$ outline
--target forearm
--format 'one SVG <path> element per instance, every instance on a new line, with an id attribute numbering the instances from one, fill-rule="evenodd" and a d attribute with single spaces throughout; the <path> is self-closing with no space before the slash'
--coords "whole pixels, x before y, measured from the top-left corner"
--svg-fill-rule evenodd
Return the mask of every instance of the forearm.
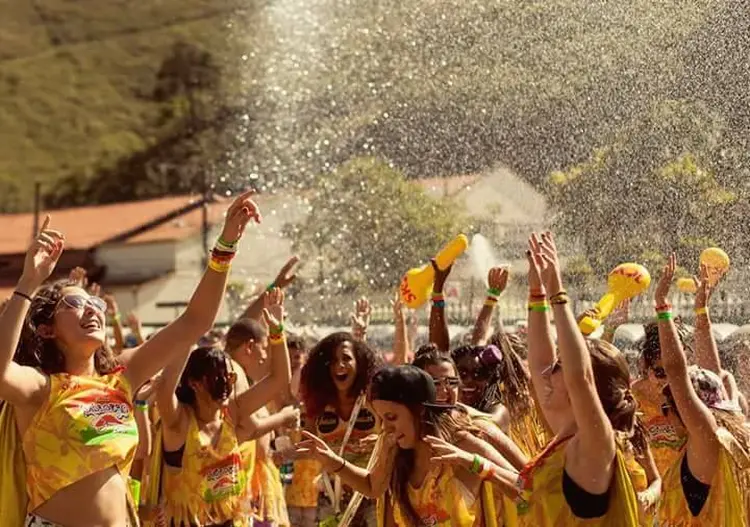
<path id="1" fill-rule="evenodd" d="M 330 476 L 339 476 L 343 483 L 347 485 L 357 492 L 368 498 L 374 499 L 379 497 L 383 494 L 377 490 L 373 484 L 370 471 L 366 470 L 346 461 L 337 455 L 333 455 L 332 457 L 323 463 L 323 468 Z"/>
<path id="2" fill-rule="evenodd" d="M 434 291 L 429 323 L 429 334 L 430 342 L 436 345 L 442 351 L 450 351 L 450 338 L 447 321 L 445 314 L 445 300 L 443 294 L 443 284 L 436 283 Z"/>
<path id="3" fill-rule="evenodd" d="M 150 456 L 152 449 L 151 423 L 148 414 L 148 405 L 144 408 L 136 407 L 135 412 L 135 419 L 139 435 L 139 442 L 136 450 L 135 459 L 140 460 L 146 459 Z"/>
<path id="4" fill-rule="evenodd" d="M 410 353 L 409 344 L 407 340 L 407 328 L 405 319 L 402 316 L 399 320 L 397 317 L 395 323 L 394 342 L 393 348 L 394 354 L 394 364 L 397 365 L 406 364 Z"/>
<path id="5" fill-rule="evenodd" d="M 472 333 L 471 341 L 473 345 L 485 345 L 487 341 L 494 312 L 495 304 L 486 302 L 481 309 L 475 323 Z"/>
<path id="6" fill-rule="evenodd" d="M 255 426 L 250 435 L 250 439 L 258 439 L 284 426 L 285 416 L 279 412 L 266 417 L 258 418 L 254 421 Z"/>
<path id="7" fill-rule="evenodd" d="M 711 320 L 707 310 L 704 314 L 697 313 L 695 330 L 696 358 L 696 364 L 700 367 L 712 371 L 718 375 L 721 373 L 721 364 L 719 356 L 717 344 L 713 334 Z"/>
<path id="8" fill-rule="evenodd" d="M 660 319 L 658 323 L 658 330 L 662 364 L 666 372 L 669 379 L 673 379 L 680 378 L 687 375 L 687 362 L 681 345 L 679 339 L 675 325 L 671 319 Z"/>
<path id="9" fill-rule="evenodd" d="M 263 323 L 262 313 L 264 302 L 265 292 L 263 292 L 254 299 L 250 303 L 239 318 L 241 319 L 246 318 L 258 321 Z"/>
<path id="10" fill-rule="evenodd" d="M 8 301 L 5 309 L 0 316 L 0 375 L 5 376 L 12 361 L 21 336 L 24 320 L 28 312 L 31 303 L 25 298 L 14 293 Z M 22 278 L 16 286 L 16 290 L 25 295 L 30 297 L 33 295 L 37 285 L 28 280 Z"/>
<path id="11" fill-rule="evenodd" d="M 112 315 L 111 325 L 113 330 L 113 334 L 115 342 L 115 346 L 113 351 L 117 356 L 121 353 L 124 348 L 124 339 L 122 327 L 120 318 L 119 314 Z"/>
<path id="12" fill-rule="evenodd" d="M 505 468 L 520 470 L 528 463 L 528 459 L 514 442 L 504 433 L 496 427 L 492 426 L 482 427 L 484 432 L 493 448 L 497 450 L 504 460 L 510 465 Z"/>

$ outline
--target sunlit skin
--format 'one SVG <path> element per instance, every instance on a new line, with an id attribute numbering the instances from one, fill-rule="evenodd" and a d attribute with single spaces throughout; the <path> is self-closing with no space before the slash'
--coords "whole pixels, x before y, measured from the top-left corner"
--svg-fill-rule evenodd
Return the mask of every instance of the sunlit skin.
<path id="1" fill-rule="evenodd" d="M 386 434 L 393 434 L 399 448 L 407 450 L 415 448 L 418 441 L 418 433 L 415 424 L 414 416 L 407 406 L 402 404 L 389 401 L 379 400 L 373 400 L 371 404 L 374 412 L 379 419 Z"/>
<path id="2" fill-rule="evenodd" d="M 464 355 L 457 363 L 458 373 L 461 380 L 460 398 L 460 402 L 472 407 L 478 405 L 486 387 L 488 379 L 483 376 L 478 376 L 477 372 L 481 370 L 482 366 L 479 361 L 479 358 L 471 355 Z"/>
<path id="3" fill-rule="evenodd" d="M 457 373 L 451 363 L 444 361 L 436 365 L 430 365 L 426 366 L 425 371 L 434 379 L 436 390 L 436 403 L 445 404 L 455 405 L 458 400 L 459 394 L 459 386 Z"/>
<path id="4" fill-rule="evenodd" d="M 329 369 L 331 376 L 339 394 L 339 400 L 347 398 L 350 390 L 356 380 L 357 372 L 357 362 L 351 342 L 343 342 L 336 350 L 332 359 Z"/>

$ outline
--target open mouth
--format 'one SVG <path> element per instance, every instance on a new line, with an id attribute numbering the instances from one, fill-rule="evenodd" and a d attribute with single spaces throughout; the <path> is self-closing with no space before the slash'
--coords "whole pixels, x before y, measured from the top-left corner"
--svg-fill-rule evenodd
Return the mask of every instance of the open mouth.
<path id="1" fill-rule="evenodd" d="M 95 332 L 93 331 L 98 331 L 102 329 L 102 325 L 99 320 L 93 319 L 81 324 L 82 328 L 88 331 Z"/>
<path id="2" fill-rule="evenodd" d="M 348 373 L 339 373 L 334 375 L 334 380 L 338 382 L 344 382 L 346 381 L 348 377 Z"/>

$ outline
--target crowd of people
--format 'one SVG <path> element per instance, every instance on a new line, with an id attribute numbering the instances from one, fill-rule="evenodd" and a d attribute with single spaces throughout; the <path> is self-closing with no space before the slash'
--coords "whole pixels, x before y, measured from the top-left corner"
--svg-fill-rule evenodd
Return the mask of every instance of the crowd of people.
<path id="1" fill-rule="evenodd" d="M 256 297 L 226 332 L 213 327 L 225 294 L 228 273 L 246 227 L 263 219 L 249 192 L 232 202 L 206 270 L 183 314 L 145 340 L 139 332 L 125 339 L 115 301 L 87 282 L 79 269 L 63 280 L 50 282 L 66 241 L 48 217 L 28 252 L 19 282 L 0 314 L 0 524 L 12 527 L 61 527 L 428 526 L 747 526 L 750 507 L 750 429 L 747 423 L 747 401 L 731 371 L 725 369 L 712 331 L 709 304 L 719 277 L 703 266 L 696 280 L 694 335 L 686 334 L 668 302 L 677 262 L 671 255 L 656 284 L 654 321 L 646 326 L 635 377 L 625 355 L 612 344 L 612 325 L 600 339 L 584 337 L 563 283 L 556 245 L 550 233 L 530 235 L 528 250 L 528 316 L 526 333 L 516 335 L 493 323 L 509 272 L 498 267 L 489 272 L 487 297 L 472 329 L 456 347 L 448 331 L 443 290 L 451 270 L 436 266 L 427 343 L 413 350 L 404 307 L 394 300 L 395 341 L 389 357 L 368 344 L 368 303 L 358 304 L 351 332 L 336 332 L 314 343 L 288 331 L 284 289 L 293 281 L 296 258 L 291 259 L 264 293 Z M 106 324 L 114 325 L 114 342 L 110 342 Z"/>

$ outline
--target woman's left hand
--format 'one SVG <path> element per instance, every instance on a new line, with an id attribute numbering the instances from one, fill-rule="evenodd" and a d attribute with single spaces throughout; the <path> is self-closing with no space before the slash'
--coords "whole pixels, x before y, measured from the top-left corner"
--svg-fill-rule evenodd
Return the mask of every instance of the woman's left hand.
<path id="1" fill-rule="evenodd" d="M 248 223 L 252 220 L 259 224 L 263 221 L 258 207 L 250 197 L 254 194 L 254 191 L 248 191 L 237 197 L 227 211 L 224 226 L 221 237 L 226 243 L 233 243 L 239 240 L 242 236 Z"/>
<path id="2" fill-rule="evenodd" d="M 280 288 L 275 288 L 265 295 L 263 313 L 266 324 L 270 328 L 277 328 L 282 326 L 285 318 L 284 301 L 284 293 Z"/>
<path id="3" fill-rule="evenodd" d="M 426 436 L 425 441 L 431 446 L 433 455 L 430 459 L 431 463 L 447 464 L 452 465 L 457 465 L 466 468 L 472 464 L 474 456 L 471 454 L 435 436 Z"/>

